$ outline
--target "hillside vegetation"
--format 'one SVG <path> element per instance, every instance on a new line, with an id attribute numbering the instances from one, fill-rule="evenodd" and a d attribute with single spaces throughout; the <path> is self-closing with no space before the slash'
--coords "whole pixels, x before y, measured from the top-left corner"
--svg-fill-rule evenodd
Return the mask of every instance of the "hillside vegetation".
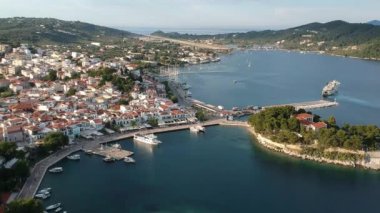
<path id="1" fill-rule="evenodd" d="M 0 43 L 6 43 L 13 44 L 20 43 L 43 44 L 79 43 L 84 41 L 111 42 L 114 40 L 118 40 L 129 37 L 135 36 L 135 34 L 125 31 L 100 26 L 77 21 L 66 21 L 50 18 L 30 18 L 17 17 L 13 18 L 0 18 Z"/>
<path id="2" fill-rule="evenodd" d="M 172 38 L 197 40 L 208 39 L 213 39 L 217 42 L 237 44 L 241 46 L 262 45 L 267 44 L 272 45 L 276 45 L 281 48 L 317 51 L 325 51 L 330 53 L 368 58 L 380 58 L 380 27 L 372 24 L 363 24 L 349 23 L 342 21 L 333 21 L 326 23 L 313 23 L 283 30 L 273 31 L 275 30 L 256 31 L 252 31 L 244 33 L 232 33 L 213 35 L 197 35 L 173 33 L 166 33 L 159 31 L 152 34 Z"/>

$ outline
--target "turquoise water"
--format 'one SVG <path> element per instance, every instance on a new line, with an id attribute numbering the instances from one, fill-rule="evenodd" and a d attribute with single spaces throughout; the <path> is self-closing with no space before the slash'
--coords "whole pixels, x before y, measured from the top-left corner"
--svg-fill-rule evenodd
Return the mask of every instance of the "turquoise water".
<path id="1" fill-rule="evenodd" d="M 193 135 L 188 130 L 157 135 L 164 143 L 155 149 L 127 140 L 121 142 L 122 147 L 135 152 L 136 165 L 132 165 L 120 162 L 110 164 L 104 163 L 100 157 L 81 154 L 82 158 L 79 162 L 64 160 L 57 164 L 65 169 L 63 174 L 47 174 L 42 183 L 42 187 L 53 187 L 52 197 L 45 201 L 46 205 L 60 201 L 68 212 L 244 212 L 372 212 L 377 212 L 380 190 L 380 172 L 325 165 L 293 158 L 269 151 L 257 145 L 251 135 L 244 128 L 226 127 L 208 127 L 206 134 Z M 340 107 L 317 111 L 324 116 L 335 114 L 339 122 L 366 123 L 380 124 L 379 117 L 380 98 L 378 92 L 380 77 L 380 63 L 343 58 L 315 55 L 280 52 L 238 52 L 224 58 L 221 63 L 184 68 L 184 72 L 193 72 L 180 76 L 191 84 L 194 97 L 216 105 L 220 104 L 227 107 L 249 105 L 261 105 L 314 100 L 319 99 L 321 89 L 328 80 L 337 79 L 343 83 L 337 99 L 340 103 Z M 233 84 L 233 80 L 239 80 L 239 84 Z M 251 69 L 246 65 L 251 61 Z"/>

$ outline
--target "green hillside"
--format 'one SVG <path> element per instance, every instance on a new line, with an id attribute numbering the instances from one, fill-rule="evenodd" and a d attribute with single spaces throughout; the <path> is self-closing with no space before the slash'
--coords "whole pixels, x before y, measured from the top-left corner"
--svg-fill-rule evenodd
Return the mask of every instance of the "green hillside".
<path id="1" fill-rule="evenodd" d="M 114 39 L 119 39 L 136 36 L 135 34 L 125 31 L 95 25 L 76 21 L 66 21 L 50 18 L 30 18 L 17 17 L 13 18 L 0 18 L 0 43 L 25 43 L 42 44 L 77 43 L 85 41 L 111 41 Z"/>
<path id="2" fill-rule="evenodd" d="M 326 23 L 312 23 L 298 27 L 275 31 L 274 30 L 256 31 L 252 31 L 244 33 L 233 33 L 213 35 L 196 35 L 173 33 L 165 33 L 161 31 L 155 32 L 154 35 L 164 36 L 172 38 L 183 39 L 214 39 L 218 42 L 225 43 L 231 43 L 243 46 L 249 46 L 253 44 L 275 44 L 279 41 L 283 41 L 279 46 L 282 48 L 319 51 L 325 51 L 337 54 L 374 58 L 380 58 L 380 26 L 376 26 L 371 24 L 363 24 L 349 23 L 342 21 L 334 21 Z"/>

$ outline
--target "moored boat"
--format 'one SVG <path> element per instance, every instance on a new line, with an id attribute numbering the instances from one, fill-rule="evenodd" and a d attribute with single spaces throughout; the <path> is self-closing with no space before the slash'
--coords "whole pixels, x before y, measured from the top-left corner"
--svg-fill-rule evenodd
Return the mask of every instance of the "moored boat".
<path id="1" fill-rule="evenodd" d="M 192 126 L 188 129 L 190 129 L 190 132 L 198 133 L 199 131 L 199 130 L 196 126 Z"/>
<path id="2" fill-rule="evenodd" d="M 68 159 L 73 160 L 80 160 L 80 155 L 79 154 L 75 154 L 73 155 L 67 156 Z"/>
<path id="3" fill-rule="evenodd" d="M 129 163 L 135 163 L 135 160 L 133 158 L 129 157 L 125 157 L 124 160 L 124 162 Z"/>
<path id="4" fill-rule="evenodd" d="M 63 208 L 62 207 L 58 207 L 56 210 L 55 208 L 55 212 L 58 212 L 62 211 Z"/>
<path id="5" fill-rule="evenodd" d="M 55 167 L 51 169 L 49 169 L 50 174 L 51 173 L 59 173 L 63 172 L 63 168 L 61 167 Z"/>
<path id="6" fill-rule="evenodd" d="M 46 207 L 46 209 L 47 211 L 55 209 L 61 206 L 61 203 L 57 203 Z"/>
<path id="7" fill-rule="evenodd" d="M 43 199 L 44 200 L 50 197 L 50 193 L 39 193 L 34 196 L 34 197 L 39 199 Z"/>

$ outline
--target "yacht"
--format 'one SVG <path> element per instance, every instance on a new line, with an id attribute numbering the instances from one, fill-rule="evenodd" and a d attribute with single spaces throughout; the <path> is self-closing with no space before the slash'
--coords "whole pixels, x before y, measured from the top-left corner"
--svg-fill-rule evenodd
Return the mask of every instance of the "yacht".
<path id="1" fill-rule="evenodd" d="M 55 167 L 51 169 L 49 169 L 49 172 L 54 173 L 59 173 L 63 172 L 63 168 L 61 167 Z"/>
<path id="2" fill-rule="evenodd" d="M 145 143 L 153 145 L 157 145 L 161 143 L 163 143 L 156 138 L 158 137 L 153 134 L 144 135 L 138 134 L 137 134 L 135 135 L 134 136 L 134 141 Z"/>
<path id="3" fill-rule="evenodd" d="M 325 97 L 331 96 L 336 94 L 338 91 L 338 89 L 341 83 L 338 81 L 335 80 L 328 82 L 324 87 L 322 91 L 322 96 Z"/>
<path id="4" fill-rule="evenodd" d="M 47 211 L 55 209 L 61 206 L 61 203 L 58 203 L 51 205 L 47 207 L 46 208 Z"/>
<path id="5" fill-rule="evenodd" d="M 129 163 L 135 163 L 135 160 L 133 158 L 129 157 L 125 157 L 124 160 L 124 162 Z"/>
<path id="6" fill-rule="evenodd" d="M 75 154 L 73 155 L 67 156 L 67 159 L 74 160 L 80 160 L 80 155 L 79 154 Z"/>

